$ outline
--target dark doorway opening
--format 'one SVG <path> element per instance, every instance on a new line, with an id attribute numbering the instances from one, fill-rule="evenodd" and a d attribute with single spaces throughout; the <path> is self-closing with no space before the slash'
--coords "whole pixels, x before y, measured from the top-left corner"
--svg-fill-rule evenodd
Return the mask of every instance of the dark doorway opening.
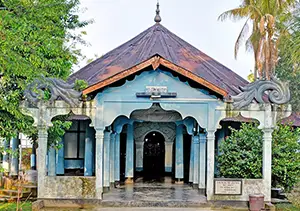
<path id="1" fill-rule="evenodd" d="M 165 169 L 165 141 L 164 137 L 161 133 L 153 131 L 147 134 L 144 140 L 143 161 L 143 165 L 144 181 L 163 181 L 164 177 Z"/>

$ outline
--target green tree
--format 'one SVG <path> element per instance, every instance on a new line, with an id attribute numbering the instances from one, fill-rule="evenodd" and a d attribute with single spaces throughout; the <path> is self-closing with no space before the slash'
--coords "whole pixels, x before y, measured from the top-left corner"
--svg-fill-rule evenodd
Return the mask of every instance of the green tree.
<path id="1" fill-rule="evenodd" d="M 283 125 L 279 124 L 277 129 L 273 132 L 272 163 L 272 186 L 275 187 L 279 186 L 284 188 L 289 192 L 300 179 L 300 144 L 298 142 L 300 135 L 300 128 L 296 129 L 288 125 Z"/>
<path id="2" fill-rule="evenodd" d="M 0 20 L 0 121 L 0 137 L 10 138 L 20 132 L 27 134 L 31 134 L 35 132 L 30 118 L 23 115 L 19 108 L 20 101 L 23 100 L 23 92 L 26 88 L 34 79 L 43 75 L 47 77 L 56 77 L 66 79 L 71 72 L 72 65 L 76 63 L 80 53 L 77 47 L 76 43 L 83 43 L 82 37 L 82 33 L 77 33 L 77 30 L 85 26 L 90 22 L 79 20 L 79 0 L 28 0 L 24 1 L 14 0 L 1 1 Z"/>
<path id="3" fill-rule="evenodd" d="M 263 135 L 262 131 L 258 129 L 256 124 L 242 124 L 241 128 L 242 129 L 238 130 L 231 128 L 232 132 L 231 136 L 230 136 L 220 144 L 220 154 L 217 158 L 221 177 L 232 178 L 262 178 L 262 139 Z"/>
<path id="4" fill-rule="evenodd" d="M 279 53 L 280 59 L 275 71 L 277 77 L 284 81 L 288 81 L 290 86 L 291 94 L 291 103 L 294 112 L 300 112 L 300 50 L 299 52 L 300 44 L 300 8 L 296 9 L 294 12 L 292 17 L 286 24 L 288 29 L 290 33 L 283 37 L 280 45 L 279 46 Z"/>
<path id="5" fill-rule="evenodd" d="M 237 8 L 222 13 L 219 17 L 220 20 L 224 20 L 229 18 L 235 20 L 247 19 L 239 35 L 235 44 L 235 57 L 237 56 L 240 46 L 245 42 L 246 49 L 253 52 L 255 60 L 254 74 L 255 78 L 265 78 L 269 79 L 273 73 L 278 59 L 278 46 L 281 35 L 287 33 L 287 32 L 280 21 L 290 15 L 290 8 L 295 5 L 296 0 L 243 0 L 241 5 Z M 249 25 L 253 26 L 250 35 L 248 37 L 249 29 Z"/>

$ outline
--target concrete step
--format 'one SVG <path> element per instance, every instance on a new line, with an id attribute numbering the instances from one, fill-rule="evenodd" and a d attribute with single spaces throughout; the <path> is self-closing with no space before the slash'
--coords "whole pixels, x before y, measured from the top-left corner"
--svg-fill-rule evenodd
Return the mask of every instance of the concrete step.
<path id="1" fill-rule="evenodd" d="M 18 194 L 18 190 L 12 190 L 4 189 L 0 189 L 0 194 L 4 195 L 13 196 L 17 196 Z M 32 192 L 30 191 L 26 191 L 22 190 L 20 194 L 24 197 L 24 196 L 26 197 Z"/>
<path id="2" fill-rule="evenodd" d="M 170 200 L 162 201 L 141 201 L 137 200 L 129 201 L 115 201 L 103 200 L 101 203 L 101 207 L 172 207 L 172 208 L 176 207 L 187 208 L 187 207 L 192 208 L 206 208 L 210 207 L 210 204 L 206 202 L 185 201 L 174 201 Z"/>
<path id="3" fill-rule="evenodd" d="M 24 189 L 37 189 L 37 185 L 26 184 L 22 186 Z"/>

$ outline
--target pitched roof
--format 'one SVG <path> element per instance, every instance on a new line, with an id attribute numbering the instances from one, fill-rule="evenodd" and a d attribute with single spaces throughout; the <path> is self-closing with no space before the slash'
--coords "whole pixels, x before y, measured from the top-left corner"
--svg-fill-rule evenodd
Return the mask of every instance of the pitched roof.
<path id="1" fill-rule="evenodd" d="M 152 58 L 158 55 L 159 56 L 164 59 L 165 63 L 169 62 L 175 65 L 177 69 L 181 68 L 189 73 L 185 75 L 191 75 L 196 77 L 198 83 L 206 82 L 211 85 L 217 87 L 221 90 L 225 90 L 226 93 L 230 95 L 235 95 L 240 93 L 239 86 L 245 86 L 248 82 L 240 76 L 234 72 L 194 47 L 171 32 L 160 24 L 157 23 L 132 39 L 84 67 L 82 69 L 70 76 L 69 81 L 73 82 L 77 79 L 82 79 L 87 81 L 90 87 L 92 86 L 110 79 L 120 74 L 119 80 L 126 75 L 120 76 L 123 72 Z M 86 95 L 94 90 L 98 87 L 86 91 Z M 135 73 L 132 70 L 130 74 Z"/>
<path id="2" fill-rule="evenodd" d="M 300 127 L 300 113 L 298 112 L 293 112 L 290 116 L 281 120 L 281 124 L 286 124 L 291 125 L 296 127 Z"/>

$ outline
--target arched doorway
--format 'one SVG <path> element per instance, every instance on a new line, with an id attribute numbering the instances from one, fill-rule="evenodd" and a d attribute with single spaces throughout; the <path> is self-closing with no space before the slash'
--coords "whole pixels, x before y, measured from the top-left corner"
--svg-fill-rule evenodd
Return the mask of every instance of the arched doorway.
<path id="1" fill-rule="evenodd" d="M 154 180 L 159 181 L 163 180 L 165 169 L 165 141 L 164 137 L 161 133 L 154 131 L 149 133 L 145 136 L 144 142 L 143 159 L 143 164 L 144 180 Z"/>

